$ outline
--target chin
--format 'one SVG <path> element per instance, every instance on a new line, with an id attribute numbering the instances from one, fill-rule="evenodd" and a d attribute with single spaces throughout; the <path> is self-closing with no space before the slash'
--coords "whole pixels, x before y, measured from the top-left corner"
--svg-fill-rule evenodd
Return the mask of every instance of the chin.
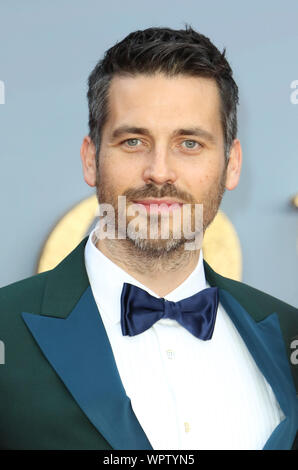
<path id="1" fill-rule="evenodd" d="M 171 239 L 159 240 L 161 239 L 152 240 L 139 237 L 135 239 L 129 239 L 136 249 L 137 248 L 141 252 L 150 254 L 152 256 L 160 256 L 163 254 L 169 253 L 179 249 L 185 244 L 185 240 L 179 239 Z"/>

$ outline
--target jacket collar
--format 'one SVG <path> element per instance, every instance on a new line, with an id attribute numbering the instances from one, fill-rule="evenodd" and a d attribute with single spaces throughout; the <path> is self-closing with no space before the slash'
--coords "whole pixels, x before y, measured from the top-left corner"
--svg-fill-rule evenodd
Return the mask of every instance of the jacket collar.
<path id="1" fill-rule="evenodd" d="M 85 237 L 73 251 L 56 266 L 53 270 L 49 271 L 47 278 L 40 315 L 52 316 L 60 318 L 66 318 L 73 309 L 86 289 L 90 285 L 84 262 L 84 250 L 88 237 Z"/>
<path id="2" fill-rule="evenodd" d="M 45 288 L 40 314 L 62 318 L 66 318 L 78 301 L 83 293 L 90 284 L 85 266 L 84 255 L 84 250 L 88 239 L 87 235 L 77 246 L 77 247 L 52 270 L 48 271 L 48 275 Z M 255 289 L 249 287 L 253 295 L 247 295 L 247 285 L 221 276 L 212 269 L 204 259 L 204 266 L 206 279 L 211 287 L 218 287 L 227 291 L 240 303 L 256 322 L 262 321 L 269 314 L 275 312 L 276 305 L 272 302 L 268 301 L 269 296 Z"/>

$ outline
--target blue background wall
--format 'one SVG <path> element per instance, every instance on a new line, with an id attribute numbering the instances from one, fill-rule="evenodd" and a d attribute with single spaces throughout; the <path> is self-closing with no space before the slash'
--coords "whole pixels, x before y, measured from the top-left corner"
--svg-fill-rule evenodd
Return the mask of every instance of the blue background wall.
<path id="1" fill-rule="evenodd" d="M 5 104 L 0 104 L 0 184 L 1 206 L 0 255 L 0 287 L 33 274 L 40 250 L 49 233 L 60 217 L 78 202 L 95 192 L 83 181 L 79 151 L 82 139 L 87 132 L 87 106 L 86 95 L 88 75 L 105 50 L 133 30 L 154 26 L 184 28 L 185 21 L 210 38 L 220 50 L 227 47 L 227 57 L 234 71 L 234 75 L 240 89 L 239 126 L 239 137 L 242 143 L 244 160 L 240 184 L 235 190 L 225 194 L 222 208 L 234 224 L 241 242 L 243 254 L 243 281 L 297 306 L 298 302 L 297 223 L 298 211 L 290 207 L 289 200 L 298 190 L 298 105 L 291 102 L 291 83 L 298 78 L 298 0 L 250 2 L 211 0 L 207 1 L 193 0 L 109 1 L 81 0 L 27 1 L 2 0 L 0 4 L 0 79 L 5 83 Z"/>

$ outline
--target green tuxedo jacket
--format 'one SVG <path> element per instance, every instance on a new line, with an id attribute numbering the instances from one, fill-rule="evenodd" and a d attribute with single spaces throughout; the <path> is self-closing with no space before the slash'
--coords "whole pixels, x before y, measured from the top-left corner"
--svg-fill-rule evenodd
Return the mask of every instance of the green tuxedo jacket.
<path id="1" fill-rule="evenodd" d="M 120 378 L 110 344 L 93 296 L 84 264 L 84 250 L 87 236 L 56 268 L 0 288 L 0 339 L 5 348 L 5 363 L 0 365 L 0 449 L 153 449 L 135 415 Z M 204 262 L 207 282 L 212 286 L 218 286 L 220 301 L 244 340 L 258 367 L 272 388 L 285 417 L 269 437 L 263 449 L 294 449 L 297 445 L 298 413 L 298 367 L 293 360 L 293 341 L 298 334 L 298 310 L 275 298 L 244 284 L 218 275 Z"/>

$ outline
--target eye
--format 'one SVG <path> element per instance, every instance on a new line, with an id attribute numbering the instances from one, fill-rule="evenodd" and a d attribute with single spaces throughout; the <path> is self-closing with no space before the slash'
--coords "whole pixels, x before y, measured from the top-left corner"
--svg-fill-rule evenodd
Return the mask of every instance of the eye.
<path id="1" fill-rule="evenodd" d="M 138 140 L 140 143 L 140 139 L 136 138 L 131 138 L 129 139 L 128 139 L 122 142 L 122 143 L 126 144 L 130 147 L 136 147 L 137 145 Z"/>
<path id="2" fill-rule="evenodd" d="M 196 141 L 187 139 L 182 142 L 184 144 L 185 142 L 185 148 L 192 150 L 192 149 L 196 149 L 196 145 L 199 146 L 200 146 L 202 145 L 197 142 Z"/>

